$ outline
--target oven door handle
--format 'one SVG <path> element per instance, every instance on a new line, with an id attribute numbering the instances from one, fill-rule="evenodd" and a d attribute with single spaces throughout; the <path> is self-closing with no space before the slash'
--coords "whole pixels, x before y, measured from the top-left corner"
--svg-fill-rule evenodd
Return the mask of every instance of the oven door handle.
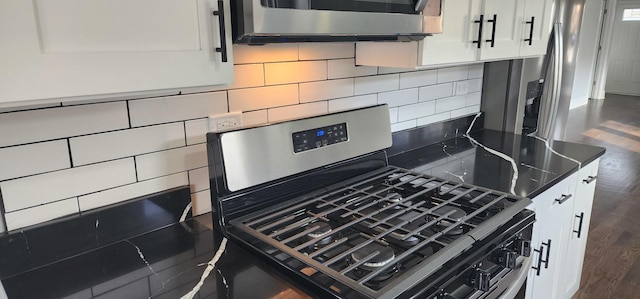
<path id="1" fill-rule="evenodd" d="M 525 282 L 527 278 L 528 274 L 528 270 L 531 266 L 533 258 L 528 256 L 522 263 L 522 265 L 517 277 L 501 295 L 501 298 L 515 298 L 522 286 Z"/>

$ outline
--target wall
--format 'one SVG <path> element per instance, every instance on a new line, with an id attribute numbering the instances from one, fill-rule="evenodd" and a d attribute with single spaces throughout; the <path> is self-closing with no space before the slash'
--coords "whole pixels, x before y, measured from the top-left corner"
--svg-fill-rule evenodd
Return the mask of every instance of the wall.
<path id="1" fill-rule="evenodd" d="M 584 13 L 581 25 L 575 75 L 572 91 L 572 95 L 570 107 L 572 109 L 587 104 L 590 97 L 593 84 L 596 60 L 597 56 L 602 13 L 604 8 L 604 2 L 601 0 L 585 0 Z"/>
<path id="2" fill-rule="evenodd" d="M 479 112 L 483 64 L 419 71 L 354 66 L 354 43 L 333 43 L 328 44 L 285 44 L 251 47 L 234 45 L 235 81 L 231 86 L 212 91 L 182 95 L 76 104 L 60 103 L 35 109 L 28 107 L 15 111 L 4 110 L 0 115 L 0 185 L 7 227 L 11 230 L 186 184 L 191 184 L 194 214 L 201 214 L 211 211 L 205 140 L 208 115 L 243 110 L 243 124 L 251 125 L 381 103 L 389 104 L 393 132 Z"/>

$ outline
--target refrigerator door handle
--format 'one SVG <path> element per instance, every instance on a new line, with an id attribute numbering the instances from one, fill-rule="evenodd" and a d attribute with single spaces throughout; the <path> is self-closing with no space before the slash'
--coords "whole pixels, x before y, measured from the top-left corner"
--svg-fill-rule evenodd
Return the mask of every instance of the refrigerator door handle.
<path id="1" fill-rule="evenodd" d="M 562 23 L 557 22 L 554 23 L 552 35 L 553 41 L 553 57 L 549 57 L 551 61 L 548 63 L 551 63 L 553 80 L 549 80 L 551 87 L 551 93 L 549 101 L 548 117 L 543 125 L 541 134 L 536 134 L 540 137 L 546 139 L 550 138 L 553 134 L 553 130 L 555 126 L 555 120 L 557 116 L 557 111 L 559 107 L 561 93 L 562 75 L 563 55 L 562 57 L 563 49 L 563 40 Z"/>

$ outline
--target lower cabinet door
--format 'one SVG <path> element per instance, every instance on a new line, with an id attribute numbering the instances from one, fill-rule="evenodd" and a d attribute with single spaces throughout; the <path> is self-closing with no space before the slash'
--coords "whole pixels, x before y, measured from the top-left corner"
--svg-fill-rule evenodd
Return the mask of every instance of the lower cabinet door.
<path id="1" fill-rule="evenodd" d="M 573 210 L 571 230 L 569 231 L 568 246 L 564 257 L 565 265 L 560 278 L 564 280 L 562 284 L 561 293 L 561 298 L 571 298 L 579 289 L 586 247 L 595 189 L 599 159 L 580 169 L 577 184 L 576 197 Z"/>
<path id="2" fill-rule="evenodd" d="M 574 174 L 533 199 L 535 207 L 536 217 L 532 241 L 532 267 L 529 271 L 527 282 L 526 298 L 530 299 L 547 298 L 558 298 L 561 292 L 563 280 L 559 279 L 564 266 L 564 257 L 568 244 L 568 235 L 571 222 L 570 216 L 573 211 L 573 204 L 576 178 L 577 174 Z"/>

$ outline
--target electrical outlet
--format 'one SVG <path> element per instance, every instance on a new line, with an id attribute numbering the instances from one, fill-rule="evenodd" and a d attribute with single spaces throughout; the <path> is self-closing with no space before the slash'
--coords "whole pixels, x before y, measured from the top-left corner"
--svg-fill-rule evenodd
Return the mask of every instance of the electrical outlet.
<path id="1" fill-rule="evenodd" d="M 455 83 L 455 95 L 463 95 L 468 93 L 468 81 L 460 81 Z"/>
<path id="2" fill-rule="evenodd" d="M 214 132 L 223 131 L 235 128 L 238 128 L 242 126 L 242 112 L 229 112 L 231 113 L 218 114 L 209 116 L 209 131 Z"/>

